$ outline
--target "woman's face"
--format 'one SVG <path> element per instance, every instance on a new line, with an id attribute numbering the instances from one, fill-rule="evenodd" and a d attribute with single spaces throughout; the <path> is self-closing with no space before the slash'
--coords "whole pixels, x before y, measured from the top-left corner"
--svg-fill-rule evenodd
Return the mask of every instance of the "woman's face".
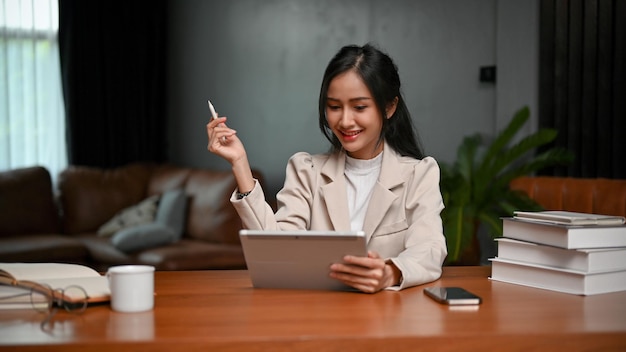
<path id="1" fill-rule="evenodd" d="M 329 126 L 350 157 L 361 159 L 371 159 L 380 153 L 383 149 L 383 144 L 378 145 L 382 127 L 382 117 L 369 90 L 362 80 L 354 71 L 350 70 L 337 76 L 330 82 L 327 94 L 326 116 Z"/>

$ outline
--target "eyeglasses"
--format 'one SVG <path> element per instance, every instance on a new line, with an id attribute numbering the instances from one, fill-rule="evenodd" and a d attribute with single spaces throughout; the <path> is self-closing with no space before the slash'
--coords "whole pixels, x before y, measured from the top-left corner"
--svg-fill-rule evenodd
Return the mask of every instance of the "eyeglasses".
<path id="1" fill-rule="evenodd" d="M 39 287 L 33 287 L 31 290 L 31 304 L 34 309 L 42 313 L 47 313 L 46 317 L 41 323 L 41 327 L 44 331 L 60 307 L 71 313 L 79 314 L 85 311 L 88 303 L 88 297 L 87 293 L 83 287 L 76 285 L 72 285 L 62 289 L 53 289 L 47 285 L 42 285 Z"/>
<path id="2" fill-rule="evenodd" d="M 38 312 L 47 314 L 45 318 L 41 323 L 41 327 L 44 331 L 57 312 L 60 307 L 68 312 L 78 314 L 84 312 L 88 304 L 88 295 L 83 287 L 76 285 L 71 285 L 61 289 L 54 289 L 48 285 L 44 284 L 33 284 L 29 292 L 24 292 L 8 296 L 1 297 L 0 300 L 13 300 L 17 302 L 21 298 L 30 297 L 30 303 L 32 308 Z"/>

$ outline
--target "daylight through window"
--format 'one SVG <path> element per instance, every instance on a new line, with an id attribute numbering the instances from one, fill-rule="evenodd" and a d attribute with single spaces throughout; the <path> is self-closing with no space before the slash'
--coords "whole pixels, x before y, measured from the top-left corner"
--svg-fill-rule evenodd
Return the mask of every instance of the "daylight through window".
<path id="1" fill-rule="evenodd" d="M 0 0 L 0 170 L 38 165 L 46 166 L 55 180 L 59 172 L 67 166 L 67 159 L 65 135 L 65 121 L 60 69 L 58 39 L 58 0 Z"/>

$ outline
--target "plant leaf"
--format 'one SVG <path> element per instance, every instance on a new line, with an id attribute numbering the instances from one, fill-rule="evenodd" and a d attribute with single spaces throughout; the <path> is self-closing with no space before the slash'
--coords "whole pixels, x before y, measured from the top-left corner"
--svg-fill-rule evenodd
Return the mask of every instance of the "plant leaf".
<path id="1" fill-rule="evenodd" d="M 528 107 L 524 107 L 515 113 L 513 118 L 505 128 L 498 134 L 496 138 L 489 147 L 479 167 L 479 177 L 484 177 L 490 168 L 494 160 L 510 142 L 513 137 L 517 134 L 520 129 L 527 121 L 530 115 Z"/>
<path id="2" fill-rule="evenodd" d="M 522 139 L 508 150 L 503 152 L 498 159 L 494 160 L 493 164 L 488 171 L 489 174 L 496 175 L 500 174 L 502 170 L 511 165 L 522 157 L 530 153 L 531 151 L 552 141 L 556 138 L 557 132 L 556 130 L 548 129 L 542 129 Z"/>
<path id="3" fill-rule="evenodd" d="M 478 134 L 464 138 L 462 143 L 459 147 L 457 151 L 457 161 L 455 164 L 457 170 L 467 183 L 470 184 L 469 180 L 471 180 L 474 173 L 474 169 L 475 159 L 476 152 L 479 146 L 482 142 L 482 137 Z"/>
<path id="4" fill-rule="evenodd" d="M 455 207 L 446 208 L 442 214 L 442 218 L 445 224 L 444 231 L 446 238 L 448 254 L 446 261 L 451 262 L 457 261 L 463 249 L 467 247 L 471 238 L 473 227 L 468 221 L 471 216 L 471 210 L 465 206 L 453 206 Z"/>
<path id="5" fill-rule="evenodd" d="M 440 185 L 445 206 L 441 214 L 448 247 L 448 255 L 446 262 L 456 262 L 473 239 L 478 225 L 487 230 L 492 237 L 502 236 L 502 223 L 500 217 L 511 216 L 515 210 L 538 210 L 542 208 L 524 193 L 510 189 L 510 182 L 517 177 L 531 174 L 546 167 L 558 165 L 565 165 L 573 160 L 573 154 L 564 149 L 552 148 L 538 155 L 532 154 L 536 149 L 551 142 L 556 138 L 557 131 L 549 129 L 541 129 L 523 138 L 509 148 L 511 141 L 530 116 L 529 108 L 525 107 L 517 111 L 510 122 L 489 145 L 483 146 L 483 137 L 478 134 L 465 137 L 457 150 L 457 158 L 453 166 L 442 164 Z"/>
<path id="6" fill-rule="evenodd" d="M 498 187 L 502 187 L 506 186 L 515 178 L 522 176 L 531 174 L 550 166 L 561 165 L 567 165 L 573 160 L 574 156 L 570 151 L 562 148 L 552 148 L 538 155 L 524 163 L 511 168 L 502 174 L 500 176 L 496 183 Z"/>
<path id="7" fill-rule="evenodd" d="M 482 224 L 486 225 L 486 229 L 488 233 L 492 238 L 502 236 L 502 227 L 501 214 L 495 211 L 486 210 L 478 214 L 478 218 Z"/>

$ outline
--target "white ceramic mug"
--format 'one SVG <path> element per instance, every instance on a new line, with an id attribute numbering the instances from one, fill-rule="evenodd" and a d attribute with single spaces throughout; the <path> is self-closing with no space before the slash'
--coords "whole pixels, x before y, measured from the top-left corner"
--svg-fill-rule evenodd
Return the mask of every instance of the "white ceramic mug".
<path id="1" fill-rule="evenodd" d="M 124 265 L 122 266 L 116 266 L 109 268 L 107 274 L 111 295 L 111 308 L 116 311 L 121 312 L 139 312 L 151 310 L 154 305 L 154 267 L 145 265 Z"/>

